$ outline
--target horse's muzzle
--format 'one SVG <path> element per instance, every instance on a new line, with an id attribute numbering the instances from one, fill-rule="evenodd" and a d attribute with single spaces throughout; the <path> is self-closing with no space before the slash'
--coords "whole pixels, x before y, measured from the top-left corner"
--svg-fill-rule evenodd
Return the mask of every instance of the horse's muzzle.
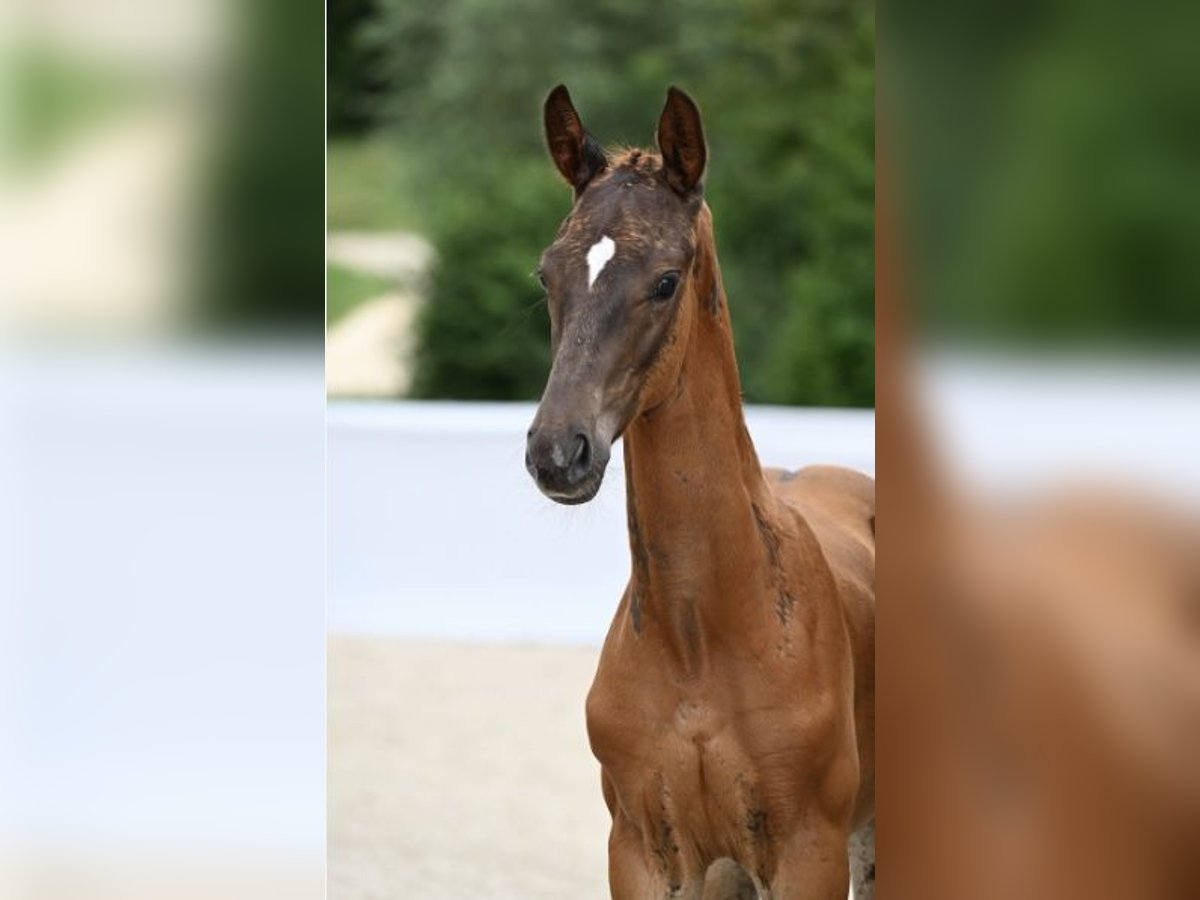
<path id="1" fill-rule="evenodd" d="M 544 494 L 557 502 L 568 504 L 584 503 L 593 498 L 598 490 L 610 455 L 609 442 L 598 439 L 589 429 L 577 426 L 555 427 L 540 426 L 535 422 L 528 435 L 525 459 L 526 468 Z"/>

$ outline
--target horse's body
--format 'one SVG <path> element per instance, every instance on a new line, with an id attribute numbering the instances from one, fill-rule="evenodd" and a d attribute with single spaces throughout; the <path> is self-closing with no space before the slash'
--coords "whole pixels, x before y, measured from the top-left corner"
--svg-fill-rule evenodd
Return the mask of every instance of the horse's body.
<path id="1" fill-rule="evenodd" d="M 847 831 L 868 821 L 873 807 L 873 483 L 864 476 L 838 469 L 816 468 L 764 477 L 743 426 L 726 311 L 697 325 L 683 370 L 683 389 L 671 404 L 635 421 L 624 435 L 633 574 L 610 630 L 587 706 L 589 735 L 603 770 L 604 794 L 614 817 L 612 877 L 615 897 L 688 896 L 716 858 L 732 857 L 778 897 L 843 897 Z"/>
<path id="2" fill-rule="evenodd" d="M 588 250 L 587 295 L 579 272 L 574 301 L 598 307 L 589 313 L 563 307 L 557 311 L 555 369 L 530 436 L 530 467 L 548 494 L 567 503 L 590 499 L 600 481 L 593 473 L 614 435 L 623 433 L 632 574 L 605 643 L 587 706 L 588 729 L 613 823 L 609 846 L 611 891 L 616 900 L 639 898 L 845 898 L 848 839 L 854 829 L 870 830 L 873 815 L 874 573 L 874 488 L 871 479 L 847 470 L 817 466 L 794 473 L 761 469 L 743 421 L 738 373 L 708 207 L 696 193 L 704 156 L 697 110 L 685 96 L 672 91 L 658 135 L 663 157 L 636 151 L 605 163 L 576 185 L 578 202 L 555 244 L 563 252 L 600 246 L 620 260 L 622 247 L 639 248 L 612 279 L 619 295 L 646 281 L 653 285 L 644 309 L 595 300 L 596 254 Z M 602 347 L 564 363 L 561 347 L 582 348 L 624 325 L 633 351 L 601 372 Z M 551 152 L 570 181 L 587 161 L 581 126 L 578 159 L 560 163 L 554 126 L 573 116 L 552 95 L 546 109 Z M 860 897 L 873 889 L 873 846 L 855 878 Z M 589 403 L 592 423 L 559 425 Z M 680 266 L 664 304 L 661 270 Z M 645 280 L 636 267 L 648 259 Z"/>

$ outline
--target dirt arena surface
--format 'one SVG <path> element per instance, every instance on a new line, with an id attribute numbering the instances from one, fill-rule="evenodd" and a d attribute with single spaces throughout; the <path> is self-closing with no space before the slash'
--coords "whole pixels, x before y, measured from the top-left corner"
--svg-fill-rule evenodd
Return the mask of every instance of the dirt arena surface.
<path id="1" fill-rule="evenodd" d="M 583 701 L 594 672 L 598 648 L 436 643 L 394 639 L 331 637 L 328 644 L 329 900 L 379 900 L 432 895 L 447 900 L 603 900 L 607 897 L 606 852 L 608 817 L 599 789 L 599 770 L 587 746 Z"/>

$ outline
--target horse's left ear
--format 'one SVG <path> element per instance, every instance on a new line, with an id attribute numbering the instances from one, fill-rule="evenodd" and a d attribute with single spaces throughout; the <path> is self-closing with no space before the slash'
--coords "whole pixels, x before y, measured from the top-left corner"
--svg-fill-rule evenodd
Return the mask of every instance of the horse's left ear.
<path id="1" fill-rule="evenodd" d="M 678 88 L 671 86 L 668 91 L 667 100 L 659 121 L 657 139 L 663 159 L 664 172 L 669 185 L 680 194 L 689 195 L 699 187 L 706 166 L 707 152 L 699 108 L 689 96 Z"/>

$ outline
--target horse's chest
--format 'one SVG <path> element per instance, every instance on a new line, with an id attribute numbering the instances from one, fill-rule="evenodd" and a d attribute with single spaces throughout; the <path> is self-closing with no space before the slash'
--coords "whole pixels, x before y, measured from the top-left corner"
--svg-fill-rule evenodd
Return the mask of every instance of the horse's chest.
<path id="1" fill-rule="evenodd" d="M 756 858 L 765 851 L 770 829 L 767 796 L 780 794 L 772 787 L 795 772 L 785 754 L 763 760 L 744 724 L 711 704 L 681 696 L 667 701 L 624 704 L 589 703 L 589 730 L 595 751 L 612 786 L 620 811 L 639 827 L 656 856 L 704 859 L 730 854 L 740 859 Z"/>

